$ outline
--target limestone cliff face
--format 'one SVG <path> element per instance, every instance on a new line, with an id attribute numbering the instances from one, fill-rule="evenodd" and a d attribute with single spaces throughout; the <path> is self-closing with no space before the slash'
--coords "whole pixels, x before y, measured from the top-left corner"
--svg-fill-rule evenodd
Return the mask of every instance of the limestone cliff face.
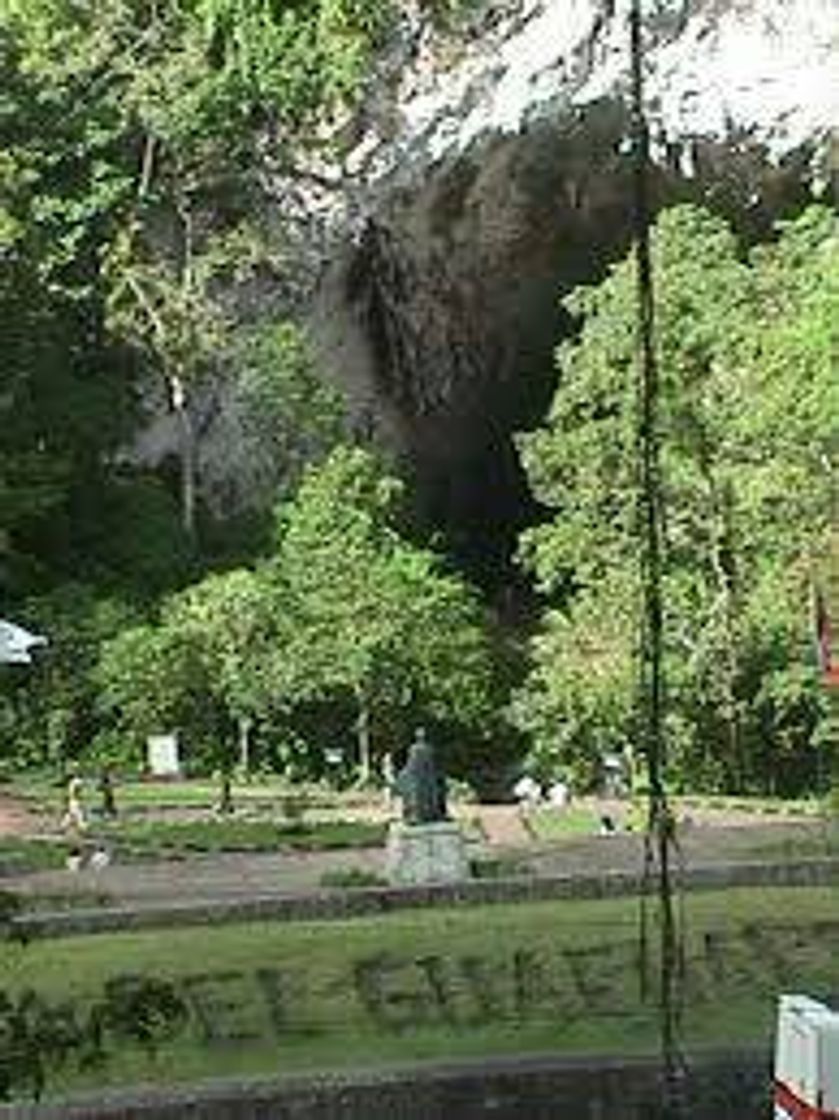
<path id="1" fill-rule="evenodd" d="M 564 326 L 557 302 L 560 291 L 591 278 L 627 244 L 630 207 L 626 101 L 628 64 L 627 0 L 485 0 L 454 32 L 434 33 L 412 0 L 406 0 L 399 28 L 372 78 L 360 112 L 333 128 L 335 158 L 312 157 L 289 173 L 274 167 L 267 145 L 262 177 L 267 205 L 285 225 L 289 263 L 286 301 L 310 324 L 325 374 L 345 387 L 356 423 L 412 462 L 432 516 L 462 529 L 466 549 L 512 529 L 522 497 L 510 432 L 539 420 L 552 387 L 551 351 Z M 839 120 L 839 2 L 830 0 L 649 0 L 647 93 L 653 129 L 657 200 L 702 199 L 757 231 L 784 207 L 832 189 Z M 208 429 L 203 460 L 208 479 L 218 469 L 223 420 Z"/>
<path id="2" fill-rule="evenodd" d="M 626 245 L 630 208 L 627 130 L 628 4 L 619 0 L 512 0 L 487 6 L 455 35 L 437 37 L 407 9 L 399 42 L 381 65 L 345 160 L 329 170 L 310 210 L 323 250 L 310 315 L 326 368 L 346 385 L 357 416 L 415 464 L 432 515 L 463 534 L 462 547 L 504 546 L 522 510 L 522 487 L 509 439 L 511 431 L 537 422 L 553 387 L 551 351 L 563 329 L 557 301 L 560 291 L 591 278 Z M 839 123 L 839 5 L 833 0 L 667 0 L 649 5 L 647 96 L 653 129 L 658 202 L 687 197 L 704 200 L 757 230 L 806 193 L 829 189 L 832 129 Z"/>

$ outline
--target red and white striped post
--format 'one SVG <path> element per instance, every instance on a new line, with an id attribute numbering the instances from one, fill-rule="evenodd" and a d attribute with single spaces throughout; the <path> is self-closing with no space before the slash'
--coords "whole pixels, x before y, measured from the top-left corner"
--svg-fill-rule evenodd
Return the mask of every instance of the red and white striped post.
<path id="1" fill-rule="evenodd" d="M 839 1015 L 820 1003 L 803 995 L 781 995 L 779 1001 L 775 1055 L 774 1086 L 774 1120 L 839 1120 Z"/>

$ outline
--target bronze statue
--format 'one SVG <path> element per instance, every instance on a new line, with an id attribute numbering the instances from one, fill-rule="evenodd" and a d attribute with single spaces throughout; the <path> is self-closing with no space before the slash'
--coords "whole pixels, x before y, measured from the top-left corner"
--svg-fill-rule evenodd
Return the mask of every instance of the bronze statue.
<path id="1" fill-rule="evenodd" d="M 408 824 L 421 824 L 447 820 L 445 777 L 437 768 L 432 745 L 426 738 L 424 728 L 418 728 L 410 748 L 406 765 L 399 773 L 394 784 L 395 791 L 402 799 L 403 820 Z"/>

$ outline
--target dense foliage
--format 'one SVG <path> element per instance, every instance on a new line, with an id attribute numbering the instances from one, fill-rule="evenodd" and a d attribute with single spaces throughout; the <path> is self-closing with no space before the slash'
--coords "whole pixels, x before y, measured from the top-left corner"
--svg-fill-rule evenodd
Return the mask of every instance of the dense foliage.
<path id="1" fill-rule="evenodd" d="M 509 693 L 524 663 L 519 633 L 503 633 L 467 585 L 408 523 L 402 484 L 365 452 L 348 447 L 342 403 L 318 378 L 305 333 L 262 295 L 283 290 L 284 228 L 260 208 L 260 176 L 293 175 L 301 153 L 346 142 L 348 115 L 399 15 L 399 0 L 0 0 L 0 575 L 3 613 L 50 635 L 49 651 L 29 673 L 9 671 L 0 682 L 2 754 L 18 763 L 139 759 L 146 733 L 178 726 L 196 766 L 230 768 L 238 754 L 295 774 L 320 774 L 335 751 L 366 775 L 423 720 L 453 758 L 501 767 L 529 736 L 537 769 L 571 766 L 588 782 L 601 752 L 633 741 L 636 638 L 633 280 L 628 261 L 567 301 L 581 332 L 559 352 L 560 387 L 546 428 L 521 442 L 533 492 L 557 517 L 525 535 L 521 555 L 550 608 L 531 649 L 532 673 L 509 709 Z M 674 765 L 681 784 L 797 791 L 813 783 L 812 733 L 820 707 L 806 659 L 809 556 L 825 533 L 836 453 L 836 223 L 825 210 L 812 210 L 748 255 L 721 222 L 696 210 L 665 213 L 657 232 L 667 529 L 668 676 Z M 245 471 L 229 520 L 200 473 L 198 430 L 209 401 L 231 418 Z M 172 422 L 168 459 L 139 455 L 136 435 L 151 416 Z M 419 8 L 450 27 L 472 0 L 424 0 Z"/>
<path id="2" fill-rule="evenodd" d="M 0 320 L 3 324 L 4 383 L 0 401 L 0 538 L 6 578 L 22 590 L 63 571 L 120 567 L 109 545 L 130 530 L 137 471 L 117 466 L 114 454 L 136 425 L 140 403 L 164 392 L 180 426 L 180 528 L 172 510 L 159 526 L 170 550 L 177 550 L 179 532 L 195 537 L 197 504 L 193 396 L 239 348 L 231 315 L 218 298 L 219 281 L 271 268 L 271 249 L 252 223 L 255 151 L 269 139 L 275 161 L 288 160 L 294 147 L 315 142 L 319 121 L 339 113 L 359 89 L 370 53 L 386 30 L 393 10 L 387 0 L 312 0 L 284 4 L 265 0 L 108 0 L 95 4 L 58 0 L 1 0 L 0 5 L 0 255 Z M 103 506 L 111 520 L 102 532 L 96 522 Z M 143 477 L 141 501 L 155 482 Z"/>
<path id="3" fill-rule="evenodd" d="M 164 601 L 155 623 L 124 629 L 104 646 L 96 674 L 100 706 L 137 758 L 145 735 L 165 727 L 189 728 L 191 755 L 231 767 L 245 727 L 267 743 L 261 754 L 286 767 L 296 759 L 276 756 L 276 743 L 292 740 L 310 772 L 323 768 L 324 748 L 343 746 L 323 733 L 330 709 L 351 710 L 358 752 L 348 760 L 367 779 L 383 751 L 409 737 L 412 719 L 451 720 L 480 735 L 488 718 L 492 666 L 479 603 L 461 579 L 445 571 L 439 557 L 408 542 L 399 532 L 396 505 L 403 488 L 360 449 L 339 448 L 320 468 L 308 470 L 294 498 L 282 506 L 276 553 L 260 566 L 210 576 Z M 315 702 L 321 708 L 316 740 L 307 743 L 296 715 Z"/>
<path id="4" fill-rule="evenodd" d="M 815 765 L 811 742 L 819 707 L 815 673 L 807 666 L 810 639 L 809 586 L 813 553 L 826 539 L 834 498 L 839 382 L 836 376 L 839 312 L 839 230 L 831 212 L 815 208 L 783 227 L 777 241 L 745 255 L 724 222 L 690 206 L 665 212 L 655 229 L 654 260 L 659 294 L 657 343 L 662 382 L 662 480 L 666 517 L 665 598 L 670 747 L 674 780 L 684 786 L 793 792 L 813 785 Z M 517 721 L 534 736 L 542 762 L 565 763 L 589 778 L 602 749 L 619 750 L 633 742 L 639 595 L 636 519 L 637 505 L 634 268 L 630 259 L 614 267 L 602 285 L 574 293 L 565 303 L 583 321 L 579 337 L 558 349 L 559 386 L 545 428 L 521 440 L 530 481 L 539 499 L 557 511 L 553 519 L 524 535 L 524 560 L 555 603 L 533 645 L 533 672 L 514 705 Z"/>

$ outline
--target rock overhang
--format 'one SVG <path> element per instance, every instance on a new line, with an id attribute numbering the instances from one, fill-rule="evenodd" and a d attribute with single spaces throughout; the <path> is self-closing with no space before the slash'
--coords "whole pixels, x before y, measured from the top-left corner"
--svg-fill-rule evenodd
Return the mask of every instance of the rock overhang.
<path id="1" fill-rule="evenodd" d="M 431 497 L 435 517 L 498 533 L 512 544 L 517 507 L 528 502 L 510 440 L 512 431 L 538 423 L 554 387 L 552 349 L 570 325 L 558 306 L 560 293 L 595 278 L 628 245 L 631 213 L 628 90 L 628 0 L 510 0 L 483 5 L 459 39 L 437 39 L 408 8 L 395 55 L 382 64 L 388 80 L 372 91 L 328 221 L 330 248 L 313 303 L 311 322 L 327 368 L 340 380 L 364 425 L 411 462 Z M 666 0 L 648 5 L 646 87 L 653 146 L 655 204 L 691 198 L 728 214 L 750 235 L 767 231 L 773 218 L 829 187 L 839 114 L 839 84 L 834 79 L 839 48 L 839 8 L 830 0 Z M 503 466 L 487 469 L 491 455 Z"/>
<path id="2" fill-rule="evenodd" d="M 265 136 L 259 147 L 260 219 L 281 248 L 282 264 L 275 279 L 246 293 L 246 317 L 291 315 L 309 324 L 324 376 L 344 388 L 353 425 L 395 452 L 413 472 L 431 520 L 446 527 L 467 552 L 510 553 L 518 526 L 533 513 L 510 435 L 540 422 L 555 385 L 552 351 L 572 325 L 559 304 L 561 293 L 593 280 L 629 246 L 631 157 L 628 147 L 628 0 L 482 0 L 455 33 L 434 33 L 417 0 L 406 0 L 391 43 L 373 70 L 360 109 L 334 125 L 289 168 Z M 702 201 L 734 218 L 748 235 L 764 233 L 774 218 L 827 187 L 836 167 L 839 83 L 832 81 L 839 41 L 839 6 L 829 0 L 647 0 L 647 95 L 653 139 L 655 205 L 684 198 Z M 199 426 L 201 476 L 209 502 L 247 504 L 260 489 L 248 482 L 255 461 L 221 385 Z"/>

